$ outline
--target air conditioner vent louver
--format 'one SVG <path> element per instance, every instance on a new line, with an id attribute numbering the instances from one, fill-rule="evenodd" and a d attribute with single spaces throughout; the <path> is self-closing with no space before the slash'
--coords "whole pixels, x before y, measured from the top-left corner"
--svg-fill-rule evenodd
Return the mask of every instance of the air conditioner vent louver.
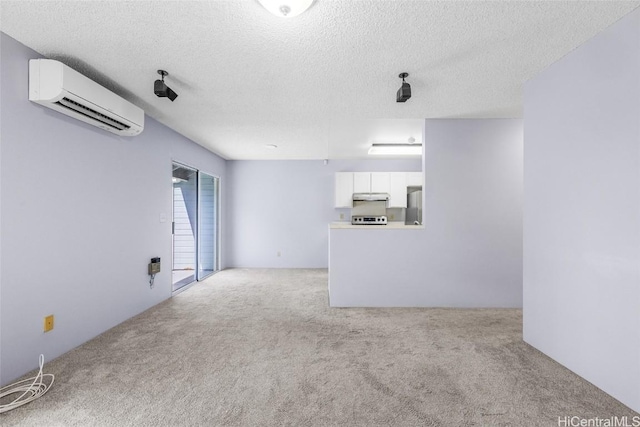
<path id="1" fill-rule="evenodd" d="M 134 136 L 140 134 L 144 128 L 144 111 L 120 96 L 62 63 L 56 60 L 42 59 L 30 59 L 29 64 L 29 100 L 61 113 L 120 136 Z"/>
<path id="2" fill-rule="evenodd" d="M 119 130 L 129 129 L 130 126 L 106 116 L 92 109 L 78 103 L 68 98 L 65 97 L 56 103 L 58 104 L 75 111 L 86 116 L 97 120 L 101 122 L 106 125 Z"/>

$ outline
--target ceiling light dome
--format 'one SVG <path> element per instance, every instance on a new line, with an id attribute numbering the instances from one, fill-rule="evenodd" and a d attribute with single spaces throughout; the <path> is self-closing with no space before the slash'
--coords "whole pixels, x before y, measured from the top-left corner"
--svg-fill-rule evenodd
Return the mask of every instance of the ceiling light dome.
<path id="1" fill-rule="evenodd" d="M 308 9 L 314 1 L 312 0 L 258 0 L 266 10 L 277 16 L 285 18 L 291 18 L 299 15 Z"/>

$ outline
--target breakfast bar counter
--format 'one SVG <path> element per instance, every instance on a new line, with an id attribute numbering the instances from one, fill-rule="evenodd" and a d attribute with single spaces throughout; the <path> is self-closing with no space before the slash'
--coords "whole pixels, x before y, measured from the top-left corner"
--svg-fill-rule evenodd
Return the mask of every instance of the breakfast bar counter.
<path id="1" fill-rule="evenodd" d="M 344 221 L 342 222 L 333 222 L 328 225 L 332 229 L 355 229 L 367 231 L 382 230 L 388 229 L 399 230 L 419 230 L 424 229 L 424 225 L 405 225 L 403 222 L 395 221 L 390 222 L 385 225 L 354 225 L 349 222 Z"/>

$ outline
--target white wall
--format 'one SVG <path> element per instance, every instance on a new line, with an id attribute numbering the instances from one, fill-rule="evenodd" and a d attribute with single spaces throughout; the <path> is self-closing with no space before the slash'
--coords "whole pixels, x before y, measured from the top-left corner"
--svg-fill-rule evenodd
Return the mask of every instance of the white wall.
<path id="1" fill-rule="evenodd" d="M 234 267 L 291 268 L 326 268 L 328 264 L 328 224 L 332 221 L 338 221 L 342 212 L 345 221 L 350 218 L 350 209 L 334 209 L 334 174 L 339 171 L 421 171 L 420 159 L 408 160 L 330 160 L 326 166 L 322 160 L 280 161 L 228 161 L 229 211 L 233 213 L 228 222 L 228 265 Z"/>
<path id="2" fill-rule="evenodd" d="M 525 89 L 525 153 L 524 268 L 524 340 L 637 411 L 640 406 L 640 10 L 636 10 L 547 69 L 527 83 Z"/>
<path id="3" fill-rule="evenodd" d="M 4 385 L 36 366 L 40 352 L 50 360 L 171 296 L 171 255 L 172 159 L 220 176 L 224 195 L 226 162 L 194 143 L 146 116 L 145 132 L 134 138 L 119 137 L 28 101 L 28 60 L 40 55 L 1 33 L 1 69 L 0 190 L 2 203 L 0 207 L 0 250 L 2 267 L 0 281 L 0 383 Z M 163 271 L 157 276 L 153 290 L 149 288 L 147 269 L 149 258 L 161 256 Z M 50 314 L 55 314 L 55 330 L 43 334 L 43 317 Z M 166 223 L 159 222 L 162 212 L 168 217 Z M 180 98 L 174 106 L 179 109 Z"/>
<path id="4" fill-rule="evenodd" d="M 522 180 L 523 150 L 522 120 L 512 119 L 452 120 L 426 120 L 425 127 L 423 230 L 361 229 L 332 229 L 330 233 L 330 302 L 332 306 L 434 306 L 457 307 L 520 307 L 522 303 Z"/>

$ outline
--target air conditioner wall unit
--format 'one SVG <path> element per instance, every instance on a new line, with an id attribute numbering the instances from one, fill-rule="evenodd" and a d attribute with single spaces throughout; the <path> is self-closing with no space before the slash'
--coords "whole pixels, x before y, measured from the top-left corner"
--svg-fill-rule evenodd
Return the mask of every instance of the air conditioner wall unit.
<path id="1" fill-rule="evenodd" d="M 29 64 L 29 100 L 105 130 L 123 136 L 134 136 L 140 134 L 144 127 L 144 111 L 140 108 L 69 67 L 58 61 L 46 59 L 30 59 Z"/>

